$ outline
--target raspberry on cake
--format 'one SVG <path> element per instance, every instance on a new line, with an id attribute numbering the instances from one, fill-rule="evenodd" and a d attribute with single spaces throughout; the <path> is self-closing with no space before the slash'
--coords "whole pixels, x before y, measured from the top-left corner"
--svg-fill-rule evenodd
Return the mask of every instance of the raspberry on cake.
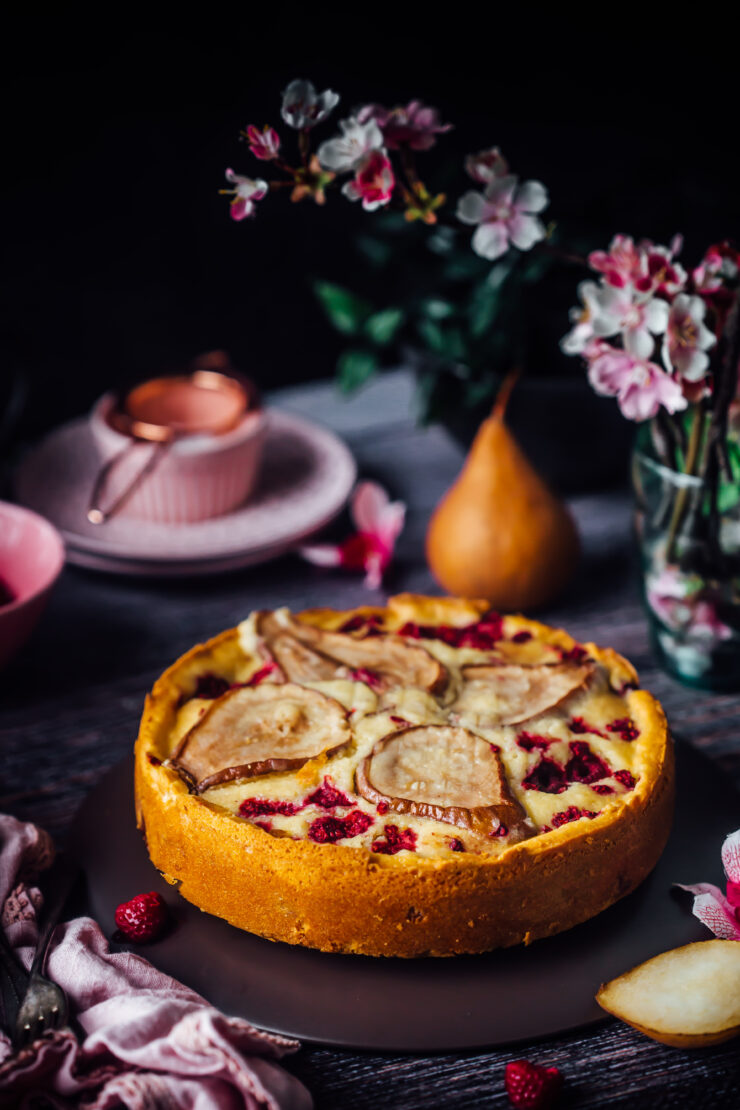
<path id="1" fill-rule="evenodd" d="M 149 694 L 136 747 L 136 812 L 154 865 L 192 902 L 244 929 L 272 939 L 335 951 L 397 956 L 450 955 L 531 941 L 571 927 L 603 910 L 637 886 L 657 862 L 669 833 L 673 800 L 673 749 L 660 705 L 639 686 L 632 666 L 609 648 L 578 644 L 566 633 L 520 617 L 492 614 L 485 602 L 401 595 L 382 608 L 256 612 L 237 627 L 194 649 L 168 669 Z"/>

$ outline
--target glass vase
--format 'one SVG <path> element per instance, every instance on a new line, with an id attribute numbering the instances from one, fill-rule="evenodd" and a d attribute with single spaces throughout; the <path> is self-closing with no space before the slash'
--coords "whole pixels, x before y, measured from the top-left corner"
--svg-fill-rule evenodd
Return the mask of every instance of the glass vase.
<path id="1" fill-rule="evenodd" d="M 740 691 L 740 487 L 724 484 L 719 491 L 702 477 L 687 475 L 669 468 L 655 457 L 647 428 L 642 428 L 633 457 L 632 474 L 636 500 L 636 526 L 641 558 L 644 602 L 650 625 L 652 642 L 663 667 L 683 683 L 713 691 Z"/>

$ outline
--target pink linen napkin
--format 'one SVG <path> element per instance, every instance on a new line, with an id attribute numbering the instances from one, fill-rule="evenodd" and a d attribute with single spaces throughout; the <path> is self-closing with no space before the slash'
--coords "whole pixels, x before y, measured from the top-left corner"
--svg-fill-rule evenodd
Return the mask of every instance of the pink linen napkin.
<path id="1" fill-rule="evenodd" d="M 85 1035 L 80 1044 L 69 1030 L 48 1034 L 15 1055 L 6 1036 L 0 1031 L 0 1107 L 31 1108 L 42 1094 L 49 1105 L 65 1108 L 84 1106 L 88 1110 L 110 1110 L 121 1106 L 138 1110 L 311 1110 L 312 1098 L 300 1082 L 271 1061 L 299 1048 L 298 1042 L 257 1030 L 243 1019 L 226 1017 L 193 991 L 157 970 L 143 957 L 127 952 L 111 953 L 97 922 L 83 916 L 59 927 L 50 948 L 47 972 L 66 992 L 71 1010 Z M 43 900 L 33 878 L 53 861 L 54 850 L 48 834 L 34 825 L 0 814 L 0 927 L 26 967 L 30 966 L 37 933 L 36 915 Z"/>

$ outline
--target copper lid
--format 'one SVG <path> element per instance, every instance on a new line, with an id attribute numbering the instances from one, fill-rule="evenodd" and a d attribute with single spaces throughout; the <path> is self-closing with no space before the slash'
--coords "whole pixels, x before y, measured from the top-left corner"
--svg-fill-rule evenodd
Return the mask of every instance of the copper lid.
<path id="1" fill-rule="evenodd" d="M 231 368 L 228 358 L 223 352 L 212 352 L 197 359 L 189 373 L 157 377 L 134 386 L 111 411 L 107 419 L 112 427 L 123 434 L 155 442 L 167 442 L 179 437 L 200 434 L 223 434 L 233 429 L 249 409 L 257 407 L 253 388 Z"/>

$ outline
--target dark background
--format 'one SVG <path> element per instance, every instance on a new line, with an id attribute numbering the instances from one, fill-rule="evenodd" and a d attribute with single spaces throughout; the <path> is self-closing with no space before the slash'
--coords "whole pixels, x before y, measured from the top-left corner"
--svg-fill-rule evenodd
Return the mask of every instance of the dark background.
<path id="1" fill-rule="evenodd" d="M 353 106 L 375 99 L 392 105 L 420 96 L 456 126 L 429 156 L 430 167 L 492 144 L 500 145 L 519 175 L 543 180 L 552 194 L 548 215 L 595 247 L 619 229 L 665 242 L 679 229 L 687 236 L 683 261 L 692 265 L 708 242 L 738 234 L 737 68 L 731 31 L 719 16 L 682 18 L 678 10 L 559 9 L 545 20 L 531 7 L 506 18 L 497 6 L 400 9 L 273 7 L 275 11 L 201 10 L 197 24 L 135 22 L 105 29 L 93 19 L 50 18 L 31 12 L 24 27 L 5 27 L 2 50 L 5 168 L 2 177 L 3 264 L 0 297 L 0 382 L 19 367 L 31 383 L 30 403 L 17 434 L 28 436 L 85 409 L 110 384 L 145 374 L 212 347 L 225 347 L 265 388 L 331 374 L 341 343 L 318 311 L 307 279 L 322 276 L 364 287 L 370 280 L 348 245 L 348 234 L 373 218 L 335 194 L 323 210 L 308 202 L 292 206 L 283 193 L 262 201 L 257 218 L 235 225 L 219 192 L 225 166 L 256 175 L 265 172 L 237 136 L 246 123 L 273 123 L 286 141 L 293 137 L 279 118 L 280 92 L 295 75 L 341 92 L 341 105 L 316 138 L 327 138 Z M 562 369 L 556 341 L 568 324 L 560 314 L 542 337 L 543 360 Z M 582 274 L 567 274 L 564 310 Z M 456 192 L 467 187 L 461 170 Z"/>

